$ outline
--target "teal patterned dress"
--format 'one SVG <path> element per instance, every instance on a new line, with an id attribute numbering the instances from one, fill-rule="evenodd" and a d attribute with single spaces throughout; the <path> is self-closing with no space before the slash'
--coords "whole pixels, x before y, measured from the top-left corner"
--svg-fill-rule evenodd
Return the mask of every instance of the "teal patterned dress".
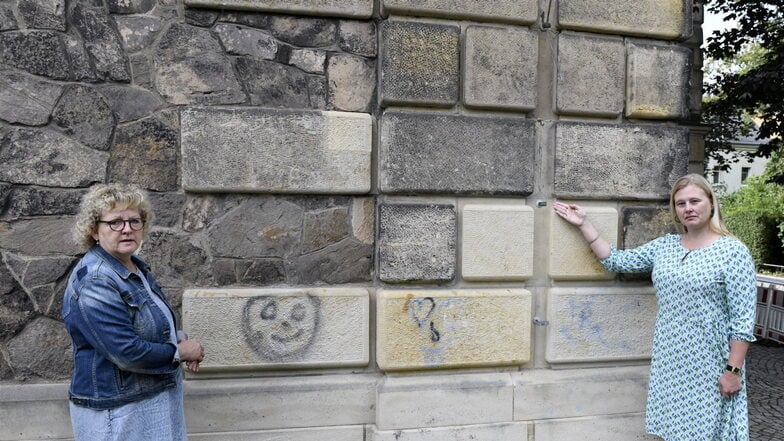
<path id="1" fill-rule="evenodd" d="M 658 307 L 652 350 L 651 370 L 646 413 L 646 431 L 669 441 L 748 441 L 748 416 L 745 377 L 741 381 L 743 390 L 726 399 L 721 396 L 718 383 L 728 359 L 730 340 L 755 341 L 753 333 L 756 297 L 756 271 L 750 254 L 744 243 L 724 235 L 708 246 L 690 251 L 680 244 L 681 235 L 669 234 L 633 249 L 620 251 L 613 248 L 610 256 L 600 262 L 611 272 L 651 272 L 656 292 Z"/>

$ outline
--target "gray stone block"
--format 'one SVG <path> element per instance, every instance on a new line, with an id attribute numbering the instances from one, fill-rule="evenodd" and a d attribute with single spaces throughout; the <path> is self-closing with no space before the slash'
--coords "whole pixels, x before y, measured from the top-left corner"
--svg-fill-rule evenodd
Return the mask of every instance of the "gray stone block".
<path id="1" fill-rule="evenodd" d="M 314 252 L 296 257 L 291 258 L 286 260 L 287 283 L 294 285 L 319 284 L 337 284 L 371 282 L 373 246 L 369 244 L 362 243 L 352 238 L 347 238 L 331 244 Z"/>
<path id="2" fill-rule="evenodd" d="M 8 352 L 10 364 L 13 369 L 17 379 L 22 380 L 31 378 L 53 380 L 64 380 L 70 376 L 73 364 L 71 345 L 71 340 L 61 322 L 45 317 L 38 317 L 28 324 L 25 329 L 8 342 Z"/>
<path id="3" fill-rule="evenodd" d="M 385 282 L 448 282 L 454 278 L 456 265 L 456 245 L 457 223 L 455 206 L 443 204 L 426 205 L 408 204 L 385 204 L 379 206 L 378 270 L 380 279 Z"/>
<path id="4" fill-rule="evenodd" d="M 5 68 L 0 68 L 0 76 L 4 83 L 0 91 L 0 119 L 10 123 L 19 123 L 27 125 L 45 125 L 48 121 L 49 117 L 62 90 L 62 86 L 42 81 L 34 77 Z"/>
<path id="5" fill-rule="evenodd" d="M 84 191 L 80 189 L 64 189 L 33 186 L 19 186 L 13 190 L 12 195 L 7 201 L 6 210 L 2 211 L 2 219 L 14 219 L 37 216 L 66 215 L 75 215 L 78 211 L 82 195 Z"/>
<path id="6" fill-rule="evenodd" d="M 91 63 L 90 57 L 81 40 L 69 34 L 63 34 L 62 39 L 66 54 L 70 60 L 71 77 L 77 81 L 94 82 L 100 79 L 92 62 Z"/>
<path id="7" fill-rule="evenodd" d="M 556 94 L 556 108 L 560 114 L 571 114 L 601 116 L 617 116 L 622 112 L 624 103 L 625 48 L 621 38 L 589 36 L 585 34 L 561 33 L 559 37 Z"/>
<path id="8" fill-rule="evenodd" d="M 0 65 L 15 67 L 33 74 L 60 80 L 72 79 L 72 70 L 63 44 L 58 34 L 51 31 L 31 31 L 27 32 L 13 31 L 0 34 Z"/>
<path id="9" fill-rule="evenodd" d="M 526 195 L 533 191 L 533 166 L 536 143 L 534 123 L 523 118 L 502 116 L 486 117 L 417 112 L 388 111 L 382 116 L 379 155 L 379 189 L 385 193 L 509 194 Z"/>
<path id="10" fill-rule="evenodd" d="M 537 17 L 538 9 L 536 0 L 501 0 L 487 1 L 465 0 L 382 0 L 383 14 L 395 14 L 413 16 L 425 16 L 462 19 L 463 18 L 481 21 L 508 22 L 527 24 L 533 23 Z"/>
<path id="11" fill-rule="evenodd" d="M 460 30 L 459 26 L 418 22 L 390 21 L 384 21 L 381 28 L 380 75 L 380 97 L 383 105 L 400 104 L 426 105 L 448 107 L 457 103 L 459 92 L 459 48 Z"/>
<path id="12" fill-rule="evenodd" d="M 557 196 L 570 196 L 597 199 L 668 199 L 671 183 L 687 172 L 688 158 L 688 130 L 683 127 L 600 124 L 573 122 L 559 122 L 556 128 L 555 165 L 554 188 Z"/>
<path id="13" fill-rule="evenodd" d="M 66 31 L 65 0 L 19 0 L 17 3 L 19 12 L 29 28 L 40 29 L 52 29 L 62 31 Z"/>
<path id="14" fill-rule="evenodd" d="M 0 3 L 0 31 L 5 31 L 18 29 L 18 23 L 14 14 L 11 2 Z"/>
<path id="15" fill-rule="evenodd" d="M 677 39 L 688 38 L 692 32 L 692 1 L 686 0 L 667 1 L 655 0 L 620 0 L 616 1 L 598 0 L 560 0 L 558 4 L 558 21 L 561 28 L 595 32 L 628 35 L 647 36 L 659 39 Z"/>
<path id="16" fill-rule="evenodd" d="M 312 108 L 316 107 L 311 99 L 318 96 L 318 87 L 311 91 L 311 83 L 308 76 L 299 69 L 272 61 L 259 60 L 249 57 L 239 57 L 235 62 L 237 76 L 250 98 L 250 103 L 255 106 L 286 108 Z"/>
<path id="17" fill-rule="evenodd" d="M 105 85 L 99 89 L 104 98 L 106 99 L 119 123 L 135 120 L 148 116 L 163 107 L 165 103 L 155 94 L 146 89 L 139 87 L 124 85 Z"/>
<path id="18" fill-rule="evenodd" d="M 164 21 L 156 17 L 131 15 L 133 16 L 127 16 L 119 15 L 114 17 L 115 22 L 119 33 L 123 41 L 125 50 L 131 53 L 143 50 L 150 46 L 164 25 Z"/>
<path id="19" fill-rule="evenodd" d="M 361 57 L 337 54 L 330 57 L 328 62 L 327 71 L 330 101 L 336 110 L 352 112 L 369 112 L 374 96 L 376 85 L 376 77 L 375 64 Z"/>
<path id="20" fill-rule="evenodd" d="M 294 1 L 288 0 L 183 0 L 186 6 L 226 9 L 237 9 L 253 11 L 262 11 L 278 13 L 333 16 L 345 17 L 370 18 L 373 11 L 373 0 L 337 0 L 333 1 L 315 0 L 298 0 Z"/>
<path id="21" fill-rule="evenodd" d="M 129 82 L 130 78 L 127 55 L 124 53 L 120 37 L 111 18 L 103 7 L 91 7 L 75 1 L 70 11 L 70 19 L 73 26 L 77 29 L 84 40 L 85 48 L 90 57 L 96 72 L 101 79 L 114 81 Z"/>
<path id="22" fill-rule="evenodd" d="M 50 216 L 4 223 L 0 229 L 0 249 L 32 256 L 71 255 L 75 255 L 84 251 L 77 245 L 70 240 L 64 232 L 70 231 L 74 224 L 74 218 L 69 216 L 60 217 Z"/>
<path id="23" fill-rule="evenodd" d="M 622 225 L 623 231 L 621 248 L 626 249 L 636 247 L 663 235 L 677 232 L 672 216 L 667 205 L 660 206 L 627 206 L 622 208 Z"/>
<path id="24" fill-rule="evenodd" d="M 51 115 L 53 122 L 62 129 L 64 133 L 74 138 L 84 145 L 100 150 L 109 150 L 109 140 L 113 132 L 115 123 L 112 111 L 105 99 L 94 89 L 80 85 L 75 85 L 67 88 L 59 100 Z"/>
<path id="25" fill-rule="evenodd" d="M 337 193 L 346 194 L 365 193 L 370 190 L 370 166 L 372 123 L 370 115 L 356 113 L 280 110 L 254 108 L 187 108 L 181 111 L 182 187 L 193 191 L 233 191 L 279 193 Z"/>
<path id="26" fill-rule="evenodd" d="M 339 23 L 338 36 L 338 43 L 340 48 L 345 51 L 354 54 L 362 56 L 373 57 L 377 56 L 376 33 L 376 24 L 372 21 L 342 20 Z"/>
<path id="27" fill-rule="evenodd" d="M 119 14 L 142 14 L 150 11 L 156 4 L 156 0 L 106 0 L 108 10 L 112 13 Z"/>
<path id="28" fill-rule="evenodd" d="M 642 44 L 628 43 L 626 94 L 627 103 L 626 108 L 626 116 L 630 118 L 669 119 L 685 118 L 688 114 L 689 98 L 689 81 L 691 73 L 691 50 L 683 47 L 648 44 Z"/>
<path id="29" fill-rule="evenodd" d="M 228 24 L 223 23 L 215 26 L 214 31 L 218 36 L 221 42 L 226 49 L 227 53 L 237 55 L 247 55 L 258 59 L 269 60 L 275 59 L 278 49 L 278 43 L 272 36 L 265 32 L 248 27 L 232 24 Z"/>
<path id="30" fill-rule="evenodd" d="M 465 65 L 463 89 L 463 98 L 466 106 L 484 108 L 499 108 L 521 110 L 531 110 L 536 106 L 537 84 L 537 68 L 538 34 L 530 29 L 506 27 L 468 26 L 465 36 Z"/>

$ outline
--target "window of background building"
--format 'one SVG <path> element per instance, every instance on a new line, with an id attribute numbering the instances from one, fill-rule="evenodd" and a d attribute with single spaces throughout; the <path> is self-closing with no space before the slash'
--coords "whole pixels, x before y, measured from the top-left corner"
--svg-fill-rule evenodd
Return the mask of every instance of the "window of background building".
<path id="1" fill-rule="evenodd" d="M 741 170 L 741 181 L 742 183 L 745 182 L 748 177 L 750 171 L 750 167 L 742 167 Z"/>
<path id="2" fill-rule="evenodd" d="M 717 166 L 713 168 L 712 175 L 712 183 L 715 184 L 719 184 L 720 172 L 720 167 Z"/>

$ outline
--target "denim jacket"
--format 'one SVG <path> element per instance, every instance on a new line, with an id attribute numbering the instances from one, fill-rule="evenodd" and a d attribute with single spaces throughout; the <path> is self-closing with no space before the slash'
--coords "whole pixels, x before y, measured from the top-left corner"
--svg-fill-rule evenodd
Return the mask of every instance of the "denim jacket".
<path id="1" fill-rule="evenodd" d="M 176 347 L 171 341 L 171 329 L 166 315 L 155 303 L 138 275 L 130 272 L 124 265 L 96 244 L 81 259 L 70 275 L 63 299 L 62 317 L 73 342 L 74 368 L 69 393 L 70 400 L 77 405 L 100 410 L 112 408 L 150 397 L 176 385 L 179 363 L 175 359 Z M 149 272 L 148 266 L 137 256 L 132 256 L 133 261 L 146 277 L 152 290 L 160 296 L 171 310 L 160 287 Z"/>

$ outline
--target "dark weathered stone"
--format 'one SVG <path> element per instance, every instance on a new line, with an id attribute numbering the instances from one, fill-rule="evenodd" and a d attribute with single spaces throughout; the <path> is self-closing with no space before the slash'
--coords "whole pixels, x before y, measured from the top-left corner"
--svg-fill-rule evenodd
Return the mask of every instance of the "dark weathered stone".
<path id="1" fill-rule="evenodd" d="M 73 363 L 71 340 L 61 322 L 45 317 L 38 317 L 26 326 L 23 331 L 8 342 L 8 351 L 10 364 L 12 365 L 17 379 L 26 379 L 31 376 L 49 380 L 61 380 L 70 377 Z"/>
<path id="2" fill-rule="evenodd" d="M 0 380 L 7 380 L 13 378 L 13 372 L 10 366 L 6 361 L 2 353 L 0 351 Z"/>
<path id="3" fill-rule="evenodd" d="M 202 27 L 210 27 L 217 19 L 220 15 L 220 11 L 213 10 L 190 8 L 186 7 L 184 12 L 186 24 L 189 24 Z"/>
<path id="4" fill-rule="evenodd" d="M 376 83 L 375 64 L 363 58 L 349 55 L 334 55 L 329 58 L 327 70 L 329 81 L 329 93 L 330 101 L 336 110 L 352 112 L 369 112 L 373 101 Z"/>
<path id="5" fill-rule="evenodd" d="M 625 249 L 637 247 L 651 240 L 669 233 L 678 233 L 672 217 L 667 206 L 627 206 L 622 208 L 622 217 L 623 231 L 621 248 Z"/>
<path id="6" fill-rule="evenodd" d="M 236 68 L 239 79 L 250 96 L 251 104 L 267 107 L 302 108 L 311 108 L 308 87 L 308 82 L 304 73 L 298 69 L 269 61 L 263 61 L 245 57 L 236 59 Z"/>
<path id="7" fill-rule="evenodd" d="M 18 283 L 4 262 L 0 259 L 0 295 L 5 295 L 9 293 L 18 287 Z"/>
<path id="8" fill-rule="evenodd" d="M 297 46 L 314 47 L 323 47 L 330 46 L 336 43 L 337 39 L 337 21 L 332 19 L 300 17 L 286 16 L 272 16 L 269 23 L 269 29 L 275 37 L 281 40 Z"/>
<path id="9" fill-rule="evenodd" d="M 302 285 L 323 283 L 334 284 L 366 282 L 371 280 L 373 246 L 361 243 L 353 239 L 347 238 L 337 243 L 330 245 L 315 252 L 294 258 L 287 259 L 286 263 L 287 279 L 288 284 L 298 284 Z"/>
<path id="10" fill-rule="evenodd" d="M 319 49 L 297 49 L 291 51 L 288 58 L 287 63 L 297 67 L 308 73 L 324 74 L 325 70 L 326 51 Z"/>
<path id="11" fill-rule="evenodd" d="M 62 255 L 76 255 L 84 250 L 72 241 L 69 234 L 74 223 L 74 217 L 39 217 L 32 219 L 0 223 L 0 249 L 26 255 L 39 256 Z"/>
<path id="12" fill-rule="evenodd" d="M 303 220 L 303 208 L 288 201 L 272 198 L 253 198 L 244 202 L 214 223 L 208 230 L 208 239 L 213 256 L 241 258 L 270 257 L 286 257 L 298 252 Z"/>
<path id="13" fill-rule="evenodd" d="M 267 33 L 253 28 L 232 24 L 219 24 L 214 27 L 214 31 L 225 48 L 227 53 L 237 55 L 246 55 L 258 59 L 271 60 L 275 59 L 278 49 L 278 44 L 276 40 Z"/>
<path id="14" fill-rule="evenodd" d="M 0 63 L 19 68 L 33 74 L 61 80 L 72 78 L 71 68 L 66 55 L 64 46 L 56 32 L 46 31 L 39 31 L 25 32 L 13 31 L 0 34 Z"/>
<path id="15" fill-rule="evenodd" d="M 688 130 L 684 127 L 599 124 L 576 122 L 559 122 L 556 128 L 554 189 L 557 196 L 620 199 L 667 199 L 671 185 L 676 179 L 686 173 L 688 162 Z"/>
<path id="16" fill-rule="evenodd" d="M 58 98 L 62 91 L 62 86 L 43 81 L 17 71 L 0 67 L 0 76 L 4 83 L 0 91 L 0 118 L 10 123 L 19 123 L 30 126 L 46 124 Z"/>
<path id="17" fill-rule="evenodd" d="M 79 85 L 75 85 L 67 88 L 51 115 L 53 122 L 63 129 L 65 133 L 73 137 L 85 145 L 100 150 L 108 150 L 109 142 L 114 126 L 114 119 L 111 109 L 102 96 L 92 88 Z"/>
<path id="18" fill-rule="evenodd" d="M 160 18 L 147 16 L 117 16 L 115 19 L 119 33 L 123 40 L 126 51 L 132 53 L 145 49 L 151 45 L 158 33 L 163 27 L 164 23 Z"/>
<path id="19" fill-rule="evenodd" d="M 105 97 L 119 123 L 122 123 L 139 119 L 150 115 L 164 106 L 165 103 L 155 94 L 146 89 L 134 86 L 118 85 L 107 85 L 99 89 L 100 93 Z"/>
<path id="20" fill-rule="evenodd" d="M 458 101 L 460 80 L 459 55 L 460 26 L 415 22 L 389 21 L 382 23 L 380 74 L 380 95 L 383 104 L 418 104 L 434 106 L 452 106 Z"/>
<path id="21" fill-rule="evenodd" d="M 383 203 L 379 207 L 378 271 L 380 279 L 385 282 L 447 282 L 453 280 L 456 270 L 456 255 L 457 223 L 455 206 L 443 204 L 436 205 L 392 204 Z"/>
<path id="22" fill-rule="evenodd" d="M 75 260 L 73 257 L 54 257 L 32 258 L 22 256 L 11 253 L 5 253 L 4 257 L 8 266 L 15 275 L 17 280 L 21 282 L 22 286 L 29 289 L 39 286 L 53 283 L 65 275 L 66 272 Z"/>
<path id="23" fill-rule="evenodd" d="M 182 224 L 183 230 L 189 232 L 200 231 L 204 229 L 216 220 L 223 209 L 223 199 L 212 195 L 191 197 L 186 204 L 183 213 L 183 220 Z"/>
<path id="24" fill-rule="evenodd" d="M 156 73 L 156 88 L 163 97 L 172 104 L 227 104 L 243 102 L 245 97 L 235 76 L 228 58 L 217 41 L 208 30 L 180 24 L 172 24 L 160 39 L 159 43 L 154 53 L 154 62 Z"/>
<path id="25" fill-rule="evenodd" d="M 185 194 L 171 193 L 160 193 L 150 192 L 149 196 L 155 218 L 153 223 L 157 226 L 166 227 L 175 227 L 178 222 L 187 198 Z"/>
<path id="26" fill-rule="evenodd" d="M 94 64 L 96 71 L 101 79 L 107 80 L 127 82 L 131 80 L 127 57 L 123 51 L 120 37 L 111 23 L 111 19 L 103 8 L 97 7 L 87 7 L 77 2 L 71 9 L 71 21 L 84 40 L 86 48 Z"/>
<path id="27" fill-rule="evenodd" d="M 156 0 L 106 0 L 107 7 L 110 13 L 119 14 L 142 14 L 150 11 L 156 4 Z"/>
<path id="28" fill-rule="evenodd" d="M 71 63 L 72 79 L 79 81 L 94 82 L 98 80 L 98 76 L 93 65 L 90 60 L 90 55 L 88 54 L 81 41 L 69 34 L 64 34 L 62 38 L 65 49 Z"/>
<path id="29" fill-rule="evenodd" d="M 663 2 L 659 0 L 638 0 L 631 2 L 607 2 L 603 0 L 560 0 L 558 6 L 558 20 L 560 28 L 571 29 L 589 32 L 644 36 L 660 39 L 675 39 L 687 37 L 692 33 L 692 2 L 687 0 L 680 0 Z"/>
<path id="30" fill-rule="evenodd" d="M 340 48 L 344 51 L 358 55 L 370 57 L 374 57 L 377 55 L 376 34 L 376 27 L 374 22 L 370 21 L 341 20 L 339 23 L 338 43 Z"/>
<path id="31" fill-rule="evenodd" d="M 29 28 L 40 29 L 50 29 L 62 31 L 66 31 L 65 0 L 18 0 L 18 10 Z"/>
<path id="32" fill-rule="evenodd" d="M 386 111 L 382 117 L 380 133 L 379 164 L 379 187 L 382 192 L 389 193 L 509 194 L 526 195 L 533 191 L 534 155 L 536 144 L 534 125 L 532 121 L 514 117 L 482 117 L 433 113 Z"/>
<path id="33" fill-rule="evenodd" d="M 237 284 L 257 286 L 277 284 L 284 282 L 286 279 L 284 263 L 282 259 L 236 259 L 220 258 L 213 261 L 213 279 L 216 284 L 221 286 Z"/>
<path id="34" fill-rule="evenodd" d="M 145 53 L 137 53 L 129 55 L 129 59 L 133 81 L 132 79 L 133 84 L 142 87 L 152 90 L 156 89 L 155 88 L 152 75 L 153 69 L 153 62 L 149 55 Z"/>
<path id="35" fill-rule="evenodd" d="M 0 214 L 4 213 L 7 207 L 8 200 L 12 190 L 12 186 L 7 183 L 0 182 Z"/>
<path id="36" fill-rule="evenodd" d="M 0 180 L 22 184 L 69 187 L 84 187 L 90 183 L 104 181 L 107 154 L 83 146 L 61 134 L 46 130 L 33 130 L 20 128 L 10 131 L 0 142 Z"/>
<path id="37" fill-rule="evenodd" d="M 265 13 L 245 12 L 222 12 L 219 18 L 219 21 L 225 22 L 242 24 L 262 29 L 269 29 L 273 16 Z"/>
<path id="38" fill-rule="evenodd" d="M 316 109 L 327 109 L 328 99 L 328 82 L 326 76 L 316 75 L 308 75 L 307 77 L 309 96 L 309 100 L 311 108 Z"/>
<path id="39" fill-rule="evenodd" d="M 34 315 L 35 309 L 32 301 L 21 288 L 15 288 L 10 292 L 0 295 L 0 340 L 17 334 Z"/>
<path id="40" fill-rule="evenodd" d="M 156 280 L 163 286 L 177 286 L 205 284 L 210 276 L 207 264 L 207 254 L 204 249 L 189 240 L 187 235 L 155 230 L 151 232 L 145 240 L 139 254 L 150 266 Z"/>
<path id="41" fill-rule="evenodd" d="M 14 189 L 8 203 L 7 210 L 3 213 L 2 218 L 7 219 L 16 219 L 26 217 L 56 215 L 75 215 L 78 211 L 81 198 L 84 192 L 83 190 L 62 189 L 31 186 L 21 186 Z"/>
<path id="42" fill-rule="evenodd" d="M 18 24 L 11 7 L 11 2 L 2 2 L 0 5 L 0 31 L 14 30 L 18 29 Z"/>
<path id="43" fill-rule="evenodd" d="M 107 173 L 109 181 L 134 183 L 148 189 L 159 191 L 173 191 L 177 189 L 178 156 L 178 147 L 179 129 L 177 124 L 176 115 L 171 112 L 165 112 L 158 115 L 136 122 L 118 126 L 111 152 Z"/>
<path id="44" fill-rule="evenodd" d="M 303 227 L 301 245 L 301 253 L 304 254 L 320 249 L 330 244 L 338 242 L 349 235 L 349 221 L 347 208 L 332 208 L 321 211 L 305 213 Z"/>

